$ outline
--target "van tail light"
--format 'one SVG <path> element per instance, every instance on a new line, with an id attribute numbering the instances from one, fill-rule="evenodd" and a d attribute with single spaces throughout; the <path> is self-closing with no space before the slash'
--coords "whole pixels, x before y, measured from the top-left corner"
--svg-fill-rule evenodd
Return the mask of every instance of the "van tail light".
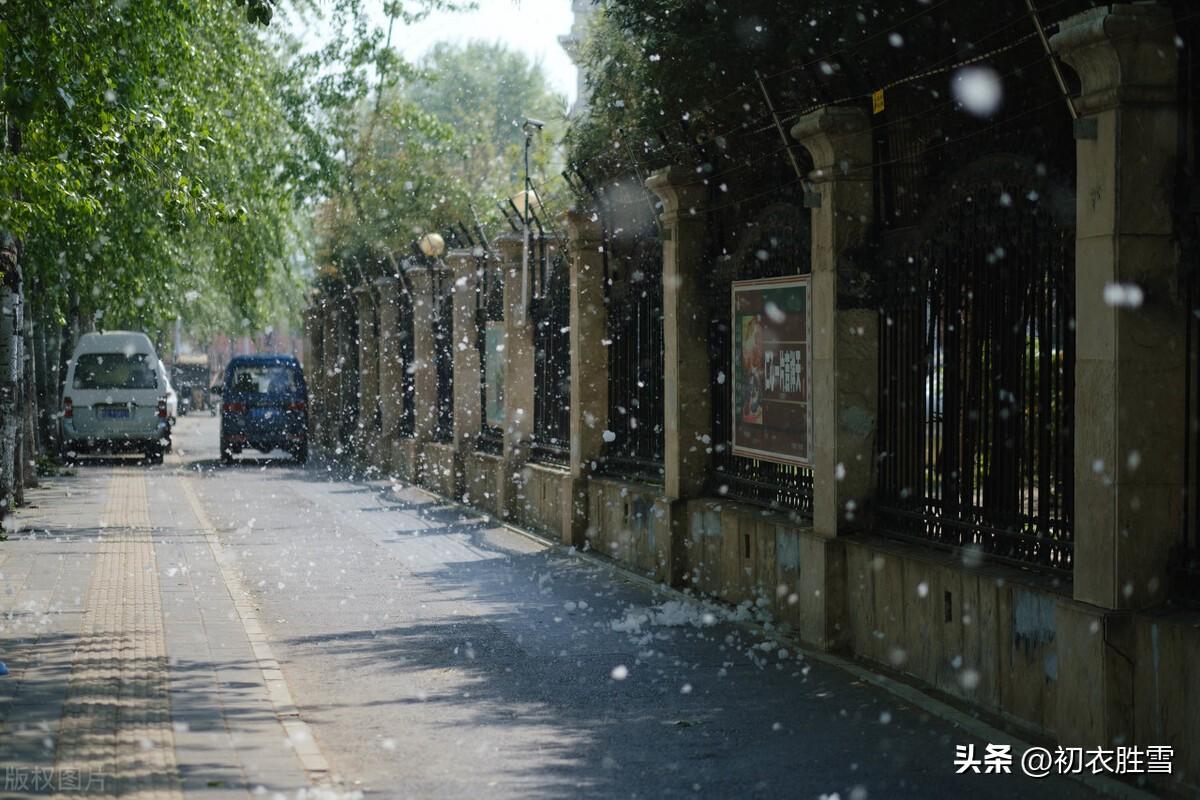
<path id="1" fill-rule="evenodd" d="M 73 418 L 73 400 L 69 397 L 65 397 L 63 401 L 63 418 Z"/>
<path id="2" fill-rule="evenodd" d="M 160 418 L 167 418 L 167 403 L 166 398 L 159 398 L 157 405 L 157 416 Z"/>
<path id="3" fill-rule="evenodd" d="M 246 404 L 239 402 L 230 402 L 222 404 L 222 409 L 224 413 L 231 414 L 241 414 L 245 413 L 247 409 Z"/>
<path id="4" fill-rule="evenodd" d="M 306 402 L 302 401 L 297 401 L 287 404 L 287 411 L 301 412 L 305 412 L 307 408 Z"/>

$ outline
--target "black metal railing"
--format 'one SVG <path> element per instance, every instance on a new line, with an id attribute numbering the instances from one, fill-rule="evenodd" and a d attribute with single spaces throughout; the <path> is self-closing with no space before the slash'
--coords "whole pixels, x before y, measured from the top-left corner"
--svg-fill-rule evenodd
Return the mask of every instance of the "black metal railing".
<path id="1" fill-rule="evenodd" d="M 399 355 L 402 366 L 401 375 L 401 385 L 402 399 L 398 433 L 402 437 L 412 437 L 415 432 L 416 409 L 415 396 L 415 372 L 413 366 L 415 358 L 415 335 L 412 298 L 410 289 L 406 286 L 400 294 L 399 325 L 397 336 Z"/>
<path id="2" fill-rule="evenodd" d="M 1171 560 L 1171 593 L 1173 598 L 1192 604 L 1200 604 L 1200 191 L 1194 177 L 1200 169 L 1200 126 L 1197 122 L 1197 112 L 1200 108 L 1200 55 L 1194 51 L 1200 39 L 1200 20 L 1190 13 L 1191 5 L 1176 1 L 1176 16 L 1179 34 L 1184 45 L 1179 52 L 1182 79 L 1179 86 L 1180 107 L 1188 109 L 1188 137 L 1191 144 L 1185 149 L 1183 171 L 1194 178 L 1188 182 L 1190 192 L 1185 213 L 1179 213 L 1177 229 L 1185 278 L 1186 347 L 1185 422 L 1187 426 L 1184 441 L 1184 498 L 1180 542 Z"/>
<path id="3" fill-rule="evenodd" d="M 341 324 L 338 341 L 338 378 L 340 418 L 336 427 L 338 440 L 342 443 L 351 441 L 357 432 L 359 420 L 359 394 L 360 390 L 359 351 L 357 344 L 359 340 L 359 323 L 356 303 L 348 292 L 339 299 L 340 307 L 339 320 Z"/>
<path id="4" fill-rule="evenodd" d="M 997 177 L 1007 170 L 999 161 L 980 164 L 934 209 L 914 244 L 887 248 L 881 261 L 886 280 L 879 323 L 878 525 L 888 534 L 975 552 L 992 559 L 1069 573 L 1073 558 L 1074 231 L 1054 219 L 1048 191 L 1035 189 L 1033 179 Z"/>
<path id="5" fill-rule="evenodd" d="M 711 288 L 709 342 L 713 435 L 712 467 L 709 473 L 707 491 L 715 495 L 788 513 L 812 515 L 812 472 L 809 468 L 734 455 L 732 451 L 732 391 L 733 381 L 730 306 L 730 281 L 807 274 L 810 270 L 810 216 L 808 211 L 795 202 L 779 202 L 765 208 L 751 220 L 737 226 L 743 230 L 736 252 L 724 259 L 719 269 L 715 269 Z"/>
<path id="6" fill-rule="evenodd" d="M 1171 561 L 1171 594 L 1177 599 L 1200 604 L 1200 270 L 1196 269 L 1195 251 L 1185 253 L 1189 261 L 1186 279 L 1186 297 L 1187 329 L 1186 336 L 1187 372 L 1185 402 L 1187 434 L 1184 438 L 1184 478 L 1185 490 L 1180 543 Z"/>
<path id="7" fill-rule="evenodd" d="M 537 235 L 531 243 L 532 300 L 530 307 L 534 344 L 534 422 L 531 455 L 534 460 L 563 464 L 569 460 L 571 362 L 570 357 L 570 292 L 568 264 L 562 249 L 544 235 Z"/>
<path id="8" fill-rule="evenodd" d="M 452 442 L 454 431 L 454 387 L 453 363 L 455 346 L 453 321 L 454 309 L 454 283 L 448 270 L 440 267 L 433 269 L 432 328 L 436 383 L 436 420 L 432 439 L 438 442 Z"/>
<path id="9" fill-rule="evenodd" d="M 477 450 L 497 454 L 502 452 L 503 444 L 503 351 L 499 349 L 503 345 L 504 327 L 503 269 L 485 254 L 477 258 L 476 308 L 477 344 L 480 360 L 480 428 L 476 443 Z"/>
<path id="10" fill-rule="evenodd" d="M 656 235 L 624 241 L 619 234 L 609 237 L 606 248 L 607 329 L 609 362 L 608 381 L 608 428 L 611 440 L 605 442 L 602 467 L 606 473 L 640 480 L 661 481 L 663 477 L 664 445 L 664 372 L 662 246 Z"/>
<path id="11" fill-rule="evenodd" d="M 369 400 L 369 424 L 372 434 L 377 435 L 383 430 L 383 404 L 379 388 L 381 384 L 380 380 L 379 361 L 381 326 L 377 295 L 372 299 L 371 306 L 372 315 L 370 320 L 375 353 L 374 375 L 375 393 Z"/>

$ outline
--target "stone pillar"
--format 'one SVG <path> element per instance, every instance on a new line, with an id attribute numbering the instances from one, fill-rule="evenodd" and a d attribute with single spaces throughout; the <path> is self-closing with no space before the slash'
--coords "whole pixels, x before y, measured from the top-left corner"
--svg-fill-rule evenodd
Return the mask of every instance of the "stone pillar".
<path id="1" fill-rule="evenodd" d="M 377 280 L 374 285 L 377 295 L 379 321 L 378 362 L 378 386 L 380 398 L 381 425 L 380 442 L 377 451 L 380 463 L 389 469 L 394 468 L 394 448 L 403 416 L 404 371 L 407 367 L 402 356 L 400 336 L 402 297 L 402 283 L 395 277 L 388 276 Z"/>
<path id="2" fill-rule="evenodd" d="M 302 313 L 302 338 L 300 359 L 303 370 L 309 371 L 313 369 L 316 353 L 315 326 L 314 309 L 313 304 L 316 300 L 316 290 L 312 289 L 309 294 L 309 305 L 305 307 Z"/>
<path id="3" fill-rule="evenodd" d="M 706 294 L 706 277 L 711 267 L 705 260 L 706 220 L 703 212 L 708 190 L 692 168 L 670 167 L 652 173 L 645 185 L 662 200 L 663 277 L 664 393 L 664 494 L 673 501 L 702 495 L 707 474 L 712 430 L 712 397 L 708 348 L 709 326 L 709 303 Z"/>
<path id="4" fill-rule="evenodd" d="M 371 285 L 364 284 L 355 288 L 353 292 L 356 303 L 358 326 L 358 354 L 359 374 L 357 450 L 355 454 L 359 463 L 365 466 L 375 464 L 378 441 L 378 432 L 376 425 L 379 403 L 378 380 L 378 347 L 376 339 L 376 305 L 375 294 Z"/>
<path id="5" fill-rule="evenodd" d="M 1083 90 L 1074 103 L 1081 116 L 1077 145 L 1074 598 L 1105 609 L 1129 609 L 1150 606 L 1165 599 L 1169 554 L 1180 538 L 1186 427 L 1186 318 L 1173 240 L 1172 207 L 1178 145 L 1177 50 L 1171 10 L 1165 6 L 1120 4 L 1081 13 L 1063 21 L 1051 42 L 1056 53 L 1079 74 Z M 1110 292 L 1130 300 L 1114 304 Z"/>
<path id="6" fill-rule="evenodd" d="M 816 189 L 818 204 L 811 210 L 811 281 L 812 373 L 813 531 L 800 536 L 798 587 L 801 637 L 826 649 L 837 649 L 843 641 L 846 584 L 844 551 L 838 533 L 857 524 L 874 486 L 874 438 L 877 409 L 877 310 L 847 307 L 850 301 L 838 302 L 838 273 L 849 251 L 863 243 L 873 213 L 870 128 L 865 113 L 858 108 L 828 107 L 801 117 L 790 133 L 810 152 L 814 168 L 809 177 Z"/>
<path id="7" fill-rule="evenodd" d="M 875 479 L 874 443 L 877 409 L 878 311 L 868 308 L 851 308 L 852 301 L 838 298 L 838 271 L 849 251 L 863 244 L 873 212 L 870 126 L 865 112 L 857 107 L 827 107 L 799 118 L 791 133 L 810 154 L 815 168 L 810 175 L 820 203 L 811 210 L 812 242 L 810 311 L 812 328 L 813 478 L 813 526 L 815 534 L 834 538 L 839 531 L 855 525 L 871 496 Z"/>
<path id="8" fill-rule="evenodd" d="M 435 283 L 434 269 L 425 267 L 410 268 L 407 275 L 412 292 L 413 338 L 413 362 L 411 366 L 413 381 L 414 403 L 414 419 L 413 438 L 420 442 L 429 441 L 434 436 L 437 420 L 437 382 L 433 317 L 433 294 Z"/>
<path id="9" fill-rule="evenodd" d="M 595 469 L 603 447 L 603 432 L 607 428 L 609 371 L 608 350 L 604 343 L 607 337 L 607 309 L 604 302 L 605 278 L 602 228 L 593 213 L 572 210 L 566 220 L 569 239 L 571 383 L 570 449 L 571 501 L 566 509 L 563 530 L 567 544 L 583 545 L 588 522 L 587 477 Z"/>
<path id="10" fill-rule="evenodd" d="M 505 234 L 492 242 L 500 257 L 503 274 L 505 353 L 503 370 L 505 415 L 503 455 L 503 475 L 500 484 L 500 507 L 506 517 L 514 514 L 524 483 L 520 473 L 528 459 L 534 420 L 534 347 L 532 319 L 522 297 L 522 242 L 519 236 Z"/>

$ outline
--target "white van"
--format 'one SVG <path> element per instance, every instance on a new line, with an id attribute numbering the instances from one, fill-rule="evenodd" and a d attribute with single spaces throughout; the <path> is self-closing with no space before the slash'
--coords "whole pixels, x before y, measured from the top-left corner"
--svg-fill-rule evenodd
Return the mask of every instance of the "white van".
<path id="1" fill-rule="evenodd" d="M 161 463 L 163 451 L 169 440 L 166 391 L 159 376 L 159 358 L 149 338 L 141 332 L 113 331 L 87 334 L 80 337 L 67 370 L 62 402 L 64 454 L 69 460 L 84 452 L 143 452 L 150 463 Z"/>

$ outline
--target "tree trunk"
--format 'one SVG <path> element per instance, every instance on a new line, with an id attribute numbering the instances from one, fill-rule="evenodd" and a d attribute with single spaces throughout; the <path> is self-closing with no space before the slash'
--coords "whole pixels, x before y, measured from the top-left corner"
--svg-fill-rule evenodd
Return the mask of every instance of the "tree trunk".
<path id="1" fill-rule="evenodd" d="M 34 320 L 33 350 L 34 354 L 35 388 L 38 413 L 37 423 L 40 446 L 40 452 L 44 454 L 54 454 L 58 453 L 57 430 L 55 414 L 58 408 L 57 385 L 58 340 L 51 316 L 44 308 L 40 308 Z"/>
<path id="2" fill-rule="evenodd" d="M 4 270 L 0 289 L 0 523 L 10 514 L 17 498 L 20 480 L 20 425 L 21 421 L 20 386 L 21 366 L 20 351 L 22 315 L 21 276 L 17 244 L 6 233 L 0 253 L 0 269 Z"/>
<path id="3" fill-rule="evenodd" d="M 36 387 L 35 354 L 33 345 L 34 335 L 34 326 L 33 313 L 25 313 L 22 328 L 23 379 L 22 381 L 24 413 L 22 422 L 23 434 L 22 482 L 24 489 L 38 486 L 37 461 L 40 454 L 38 401 Z"/>

